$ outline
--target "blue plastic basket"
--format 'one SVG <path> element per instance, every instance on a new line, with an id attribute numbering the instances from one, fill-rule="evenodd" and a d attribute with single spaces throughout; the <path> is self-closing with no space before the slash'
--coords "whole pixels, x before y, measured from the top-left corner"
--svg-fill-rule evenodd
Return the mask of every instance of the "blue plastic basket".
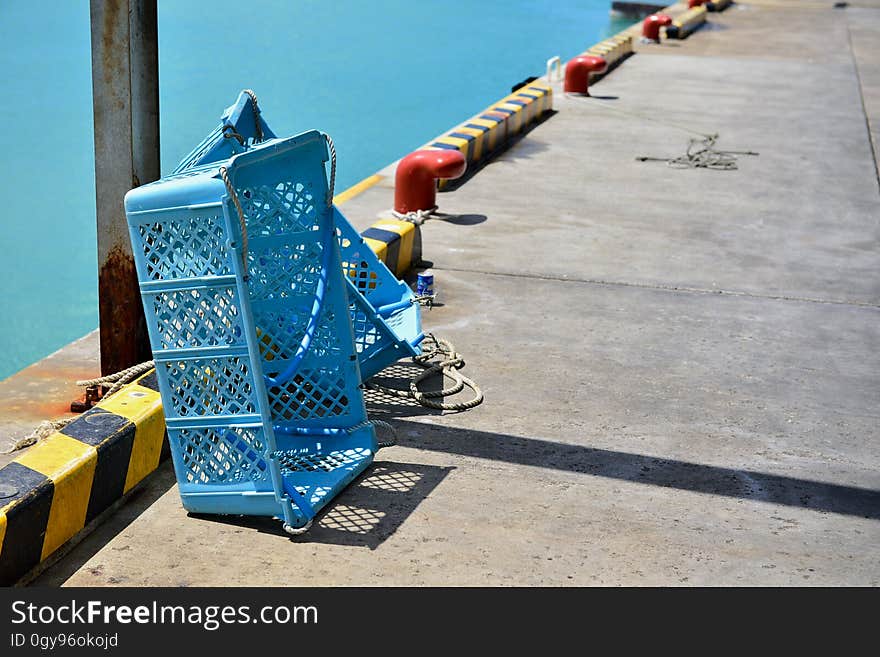
<path id="1" fill-rule="evenodd" d="M 359 383 L 361 379 L 349 315 L 348 286 L 342 269 L 325 173 L 328 152 L 324 134 L 313 131 L 288 139 L 268 141 L 222 162 L 242 208 L 247 227 L 243 235 L 235 205 L 216 164 L 196 167 L 128 192 L 125 206 L 178 484 L 184 507 L 193 512 L 276 516 L 284 520 L 286 529 L 306 527 L 315 513 L 370 464 L 376 448 L 375 433 L 367 418 Z"/>
<path id="2" fill-rule="evenodd" d="M 419 345 L 424 337 L 421 327 L 420 308 L 411 289 L 396 277 L 369 247 L 342 213 L 334 206 L 334 220 L 337 228 L 343 269 L 349 282 L 350 312 L 361 373 L 364 381 L 401 358 L 414 356 L 420 353 Z M 180 163 L 174 172 L 181 173 L 193 168 L 223 160 L 254 147 L 262 139 L 274 138 L 274 134 L 263 119 L 252 92 L 243 90 L 235 103 L 224 111 L 220 124 L 190 153 Z"/>

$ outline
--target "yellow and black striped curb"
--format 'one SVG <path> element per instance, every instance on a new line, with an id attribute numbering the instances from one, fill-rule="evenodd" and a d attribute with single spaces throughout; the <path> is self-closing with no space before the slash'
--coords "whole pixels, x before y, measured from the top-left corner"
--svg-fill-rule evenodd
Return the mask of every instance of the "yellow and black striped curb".
<path id="1" fill-rule="evenodd" d="M 695 30 L 706 22 L 707 16 L 707 8 L 703 4 L 686 11 L 674 19 L 672 25 L 666 27 L 666 38 L 684 39 Z"/>
<path id="2" fill-rule="evenodd" d="M 598 56 L 603 57 L 607 63 L 607 67 L 604 73 L 598 74 L 593 74 L 590 80 L 595 81 L 608 74 L 611 70 L 617 66 L 625 59 L 634 53 L 633 46 L 633 35 L 621 33 L 604 40 L 596 44 L 583 53 L 583 55 Z"/>
<path id="3" fill-rule="evenodd" d="M 168 454 L 164 419 L 155 373 L 151 371 L 31 448 L 0 470 L 0 586 L 10 586 L 54 553 L 155 469 Z"/>
<path id="4" fill-rule="evenodd" d="M 382 262 L 399 278 L 403 278 L 412 266 L 416 266 L 421 261 L 422 249 L 422 240 L 420 227 L 412 222 L 393 218 L 382 218 L 376 222 L 369 228 L 361 233 L 364 240 Z"/>
<path id="5" fill-rule="evenodd" d="M 361 237 L 377 256 L 397 277 L 402 279 L 412 267 L 416 266 L 421 261 L 422 249 L 422 240 L 420 227 L 414 223 L 390 217 L 381 219 L 361 233 Z M 333 197 L 334 203 L 340 205 L 384 180 L 383 176 L 375 174 Z"/>
<path id="6" fill-rule="evenodd" d="M 732 4 L 732 0 L 712 0 L 705 5 L 708 11 L 717 12 L 722 11 L 726 9 Z"/>
<path id="7" fill-rule="evenodd" d="M 421 150 L 458 150 L 464 155 L 471 172 L 505 146 L 512 139 L 526 130 L 530 125 L 539 121 L 548 111 L 552 110 L 552 88 L 546 81 L 536 80 L 520 88 L 490 106 L 483 111 L 423 146 Z M 438 181 L 438 189 L 444 190 L 451 181 L 443 179 Z"/>

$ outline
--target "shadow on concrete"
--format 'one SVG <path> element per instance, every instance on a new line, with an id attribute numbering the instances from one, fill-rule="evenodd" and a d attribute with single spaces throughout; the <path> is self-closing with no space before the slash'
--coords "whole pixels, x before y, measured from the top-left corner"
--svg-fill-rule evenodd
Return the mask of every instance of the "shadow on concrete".
<path id="1" fill-rule="evenodd" d="M 23 581 L 36 586 L 60 586 L 115 537 L 123 531 L 162 496 L 177 483 L 170 458 L 160 464 L 158 468 L 128 494 L 100 515 L 85 531 L 84 539 L 63 548 L 26 577 Z"/>
<path id="2" fill-rule="evenodd" d="M 442 411 L 426 408 L 413 399 L 399 396 L 390 391 L 367 388 L 364 392 L 364 399 L 370 419 L 386 420 L 404 417 L 431 415 L 440 415 Z M 401 391 L 409 390 L 409 381 L 425 371 L 422 367 L 410 361 L 402 360 L 390 366 L 370 379 L 369 383 Z M 434 375 L 419 383 L 419 389 L 424 392 L 442 390 L 442 378 L 438 375 Z M 442 401 L 444 397 L 437 397 L 436 401 Z"/>
<path id="3" fill-rule="evenodd" d="M 459 215 L 453 215 L 433 217 L 431 221 L 437 221 L 437 220 L 456 225 L 467 226 L 477 225 L 485 222 L 489 218 L 485 215 L 481 214 L 461 214 Z"/>
<path id="4" fill-rule="evenodd" d="M 399 422 L 397 426 L 399 435 L 398 444 L 407 447 L 443 452 L 522 465 L 547 468 L 676 489 L 808 509 L 825 512 L 880 520 L 880 491 L 746 470 L 741 470 L 631 453 L 566 444 L 544 440 L 410 422 Z"/>
<path id="5" fill-rule="evenodd" d="M 400 463 L 377 460 L 363 474 L 319 512 L 308 532 L 295 538 L 284 533 L 281 522 L 273 518 L 241 516 L 224 516 L 188 514 L 201 520 L 252 529 L 262 533 L 272 534 L 300 543 L 358 546 L 375 549 L 396 531 L 418 506 L 443 480 L 453 468 L 419 464 Z"/>
<path id="6" fill-rule="evenodd" d="M 376 461 L 366 473 L 348 488 L 321 514 L 309 532 L 296 540 L 300 542 L 360 546 L 375 549 L 396 531 L 418 506 L 443 480 L 454 468 L 429 465 Z"/>

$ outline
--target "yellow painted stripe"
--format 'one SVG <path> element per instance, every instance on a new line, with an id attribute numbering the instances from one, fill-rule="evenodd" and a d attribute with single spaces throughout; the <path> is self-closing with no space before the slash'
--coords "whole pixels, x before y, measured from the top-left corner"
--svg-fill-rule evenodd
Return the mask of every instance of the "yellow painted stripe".
<path id="1" fill-rule="evenodd" d="M 474 117 L 465 123 L 471 123 L 489 128 L 490 130 L 498 125 L 497 123 L 486 119 L 478 118 L 480 117 Z"/>
<path id="2" fill-rule="evenodd" d="M 472 159 L 474 162 L 479 161 L 482 154 L 484 137 L 486 133 L 483 131 L 472 128 L 469 128 L 462 125 L 451 131 L 474 136 L 475 138 L 472 144 Z"/>
<path id="3" fill-rule="evenodd" d="M 673 22 L 680 29 L 684 31 L 685 29 L 690 28 L 706 20 L 707 11 L 706 7 L 702 5 L 689 10 L 677 18 L 679 19 Z"/>
<path id="4" fill-rule="evenodd" d="M 127 492 L 144 478 L 158 467 L 165 430 L 165 424 L 159 392 L 133 383 L 106 400 L 99 402 L 97 406 L 130 420 L 136 427 L 125 485 L 122 493 Z"/>
<path id="5" fill-rule="evenodd" d="M 503 128 L 503 123 L 501 124 L 485 119 L 477 118 L 472 118 L 466 123 L 471 123 L 489 128 L 487 133 L 488 137 L 488 144 L 484 143 L 484 147 L 490 151 L 494 150 L 498 143 L 499 134 Z"/>
<path id="6" fill-rule="evenodd" d="M 469 146 L 470 142 L 468 140 L 444 135 L 434 140 L 434 143 L 442 143 L 454 146 L 468 159 Z"/>
<path id="7" fill-rule="evenodd" d="M 374 186 L 384 178 L 376 173 L 349 188 L 334 197 L 334 203 L 340 205 L 370 188 Z"/>
<path id="8" fill-rule="evenodd" d="M 513 96 L 512 100 L 516 100 L 526 104 L 522 106 L 523 118 L 525 125 L 530 125 L 537 116 L 538 105 L 532 98 L 520 96 L 519 97 Z"/>
<path id="9" fill-rule="evenodd" d="M 0 553 L 2 553 L 3 542 L 6 532 L 7 520 L 5 512 L 0 512 Z"/>
<path id="10" fill-rule="evenodd" d="M 529 98 L 529 106 L 531 113 L 530 122 L 538 119 L 545 112 L 545 95 L 540 91 L 526 88 L 521 90 L 522 94 Z M 523 100 L 523 96 L 520 96 L 519 100 Z"/>
<path id="11" fill-rule="evenodd" d="M 542 94 L 540 101 L 541 103 L 540 110 L 541 114 L 552 109 L 552 88 L 533 85 L 527 88 L 529 91 Z"/>
<path id="12" fill-rule="evenodd" d="M 398 257 L 397 272 L 404 272 L 408 271 L 411 265 L 413 247 L 416 230 L 416 226 L 412 222 L 393 219 L 383 219 L 370 227 L 393 232 L 401 236 L 401 240 Z"/>
<path id="13" fill-rule="evenodd" d="M 534 81 L 527 86 L 527 89 L 538 90 L 548 93 L 552 93 L 552 86 L 545 82 L 541 81 Z"/>
<path id="14" fill-rule="evenodd" d="M 510 125 L 512 132 L 515 134 L 519 133 L 523 127 L 522 122 L 523 115 L 521 106 L 504 103 L 502 102 L 493 106 L 493 108 L 501 108 L 515 112 L 507 118 L 505 122 Z"/>
<path id="15" fill-rule="evenodd" d="M 55 486 L 40 561 L 45 559 L 84 527 L 97 458 L 97 448 L 60 433 L 53 433 L 14 461 L 50 478 Z"/>
<path id="16" fill-rule="evenodd" d="M 368 238 L 363 238 L 365 242 L 374 252 L 381 261 L 385 262 L 387 255 L 387 245 L 383 242 L 374 239 Z"/>

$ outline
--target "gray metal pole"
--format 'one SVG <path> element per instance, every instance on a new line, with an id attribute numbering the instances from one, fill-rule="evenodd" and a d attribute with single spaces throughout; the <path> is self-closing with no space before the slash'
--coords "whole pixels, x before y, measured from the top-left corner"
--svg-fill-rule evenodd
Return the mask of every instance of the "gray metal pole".
<path id="1" fill-rule="evenodd" d="M 160 177 L 157 17 L 156 0 L 90 0 L 95 153 L 101 374 L 109 374 L 151 357 L 124 212 L 123 196 L 130 189 Z"/>

